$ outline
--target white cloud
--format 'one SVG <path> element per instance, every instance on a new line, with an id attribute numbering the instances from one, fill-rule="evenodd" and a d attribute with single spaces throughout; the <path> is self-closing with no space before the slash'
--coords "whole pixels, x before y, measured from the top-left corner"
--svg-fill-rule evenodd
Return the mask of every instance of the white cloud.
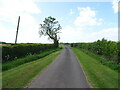
<path id="1" fill-rule="evenodd" d="M 41 36 L 43 37 L 39 37 L 38 31 L 39 27 L 37 22 L 36 24 L 35 18 L 28 14 L 22 14 L 21 17 L 20 21 L 20 25 L 18 33 L 18 37 L 17 42 L 20 43 L 29 43 L 27 42 L 32 43 L 49 43 L 47 42 L 51 43 L 52 42 L 48 41 L 47 37 Z M 6 26 L 1 23 L 0 24 L 0 32 L 3 32 L 1 33 L 0 34 L 0 41 L 10 42 L 11 44 L 11 42 L 13 43 L 15 42 L 16 30 L 17 26 L 16 24 L 15 28 L 4 27 Z"/>
<path id="2" fill-rule="evenodd" d="M 0 2 L 1 4 L 0 8 L 4 10 L 6 10 L 10 12 L 8 13 L 13 12 L 11 13 L 19 12 L 23 12 L 36 13 L 36 14 L 41 12 L 33 0 L 2 0 Z M 2 13 L 1 12 L 1 14 L 2 14 Z"/>
<path id="3" fill-rule="evenodd" d="M 109 28 L 103 29 L 97 32 L 94 32 L 89 35 L 88 39 L 93 40 L 91 39 L 96 40 L 104 38 L 108 40 L 118 41 L 118 28 L 114 28 L 116 27 L 113 28 Z"/>
<path id="4" fill-rule="evenodd" d="M 78 41 L 78 37 L 79 37 L 83 34 L 78 30 L 74 30 L 76 29 L 70 26 L 68 26 L 64 27 L 61 31 L 63 32 L 60 34 L 61 39 L 59 40 L 62 42 L 74 42 Z"/>
<path id="5" fill-rule="evenodd" d="M 71 15 L 75 13 L 74 12 L 71 8 L 70 10 L 70 13 Z"/>
<path id="6" fill-rule="evenodd" d="M 113 0 L 112 5 L 112 7 L 114 11 L 114 13 L 117 13 L 118 11 L 118 0 Z"/>
<path id="7" fill-rule="evenodd" d="M 89 7 L 82 8 L 78 7 L 79 12 L 79 16 L 75 19 L 74 23 L 77 27 L 78 26 L 82 28 L 90 26 L 101 25 L 103 21 L 103 19 L 101 18 L 96 18 L 96 12 Z"/>
<path id="8" fill-rule="evenodd" d="M 40 10 L 35 3 L 31 0 L 0 0 L 1 5 L 0 6 L 0 21 L 3 21 L 12 23 L 16 23 L 16 18 L 18 18 L 18 16 L 24 13 L 31 14 L 37 14 L 41 12 Z"/>
<path id="9" fill-rule="evenodd" d="M 104 38 L 108 40 L 118 41 L 118 29 L 116 28 L 109 28 L 103 29 L 97 32 L 93 32 L 89 33 L 82 31 L 77 28 L 74 28 L 70 26 L 66 26 L 66 27 L 62 29 L 62 32 L 60 36 L 61 36 L 60 42 L 67 42 L 71 43 L 76 42 L 93 42 L 99 40 L 97 39 L 102 40 L 100 39 Z"/>
<path id="10" fill-rule="evenodd" d="M 5 41 L 6 43 L 6 41 L 10 42 L 14 42 L 15 40 L 15 34 L 14 30 L 9 29 L 9 31 L 1 22 L 0 25 L 0 41 Z"/>
<path id="11" fill-rule="evenodd" d="M 18 34 L 18 38 L 17 42 L 20 43 L 25 43 L 29 42 L 31 43 L 33 42 L 44 43 L 48 42 L 47 37 L 43 37 L 39 38 L 39 36 L 38 32 L 39 26 L 38 27 L 39 23 L 36 20 L 34 16 L 34 14 L 38 14 L 42 12 L 41 11 L 33 0 L 0 0 L 0 23 L 1 21 L 0 26 L 0 41 L 10 42 L 14 43 L 15 39 L 15 37 L 17 25 L 18 16 L 20 16 L 20 25 Z M 9 24 L 11 25 L 6 25 Z"/>
<path id="12" fill-rule="evenodd" d="M 75 18 L 74 24 L 76 25 L 75 27 L 69 26 L 67 26 L 62 29 L 62 33 L 60 35 L 61 37 L 60 42 L 71 42 L 69 43 L 76 42 L 93 42 L 101 39 L 104 38 L 108 40 L 118 41 L 118 29 L 113 27 L 114 28 L 108 28 L 104 29 L 106 28 L 100 30 L 94 31 L 90 30 L 92 31 L 90 32 L 85 31 L 90 29 L 90 28 L 93 29 L 94 30 L 95 28 L 93 27 L 103 24 L 103 19 L 99 18 L 96 17 L 96 12 L 89 7 L 84 7 L 86 8 L 78 8 L 79 12 L 79 16 Z"/>

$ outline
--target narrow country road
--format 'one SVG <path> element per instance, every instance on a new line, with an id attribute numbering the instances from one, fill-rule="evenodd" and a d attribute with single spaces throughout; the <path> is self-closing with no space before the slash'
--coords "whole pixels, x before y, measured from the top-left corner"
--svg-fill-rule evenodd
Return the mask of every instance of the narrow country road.
<path id="1" fill-rule="evenodd" d="M 64 47 L 64 49 L 61 54 L 57 57 L 55 61 L 54 61 L 42 72 L 29 84 L 27 88 L 88 88 L 90 87 L 84 75 L 81 67 L 80 66 L 80 65 L 77 60 L 75 55 L 73 53 L 70 48 L 66 47 Z"/>

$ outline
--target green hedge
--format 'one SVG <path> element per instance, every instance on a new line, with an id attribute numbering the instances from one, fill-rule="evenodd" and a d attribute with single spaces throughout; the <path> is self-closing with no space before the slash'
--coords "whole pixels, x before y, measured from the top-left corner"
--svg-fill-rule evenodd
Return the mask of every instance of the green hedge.
<path id="1" fill-rule="evenodd" d="M 119 63 L 119 55 L 117 54 L 120 54 L 119 52 L 120 52 L 118 48 L 120 47 L 120 44 L 119 46 L 117 42 L 109 41 L 107 41 L 107 40 L 103 38 L 102 40 L 99 40 L 95 42 L 91 43 L 72 43 L 71 46 L 74 47 L 79 47 L 79 48 L 87 50 L 92 52 L 98 55 L 100 55 L 107 59 L 107 60 L 111 60 L 115 62 L 115 63 Z"/>
<path id="2" fill-rule="evenodd" d="M 54 48 L 53 44 L 18 44 L 14 45 L 10 45 L 6 46 L 8 45 L 2 46 L 2 62 L 4 63 L 15 59 L 23 57 L 29 55 L 37 54 L 42 52 L 46 50 L 53 49 Z"/>
<path id="3" fill-rule="evenodd" d="M 56 49 L 52 49 L 47 51 L 41 52 L 43 53 L 33 55 L 29 55 L 25 57 L 21 58 L 8 62 L 7 62 L 3 64 L 2 65 L 2 71 L 8 70 L 18 66 L 22 64 L 27 63 L 32 61 L 37 60 L 46 56 L 56 51 L 60 50 L 60 48 Z"/>

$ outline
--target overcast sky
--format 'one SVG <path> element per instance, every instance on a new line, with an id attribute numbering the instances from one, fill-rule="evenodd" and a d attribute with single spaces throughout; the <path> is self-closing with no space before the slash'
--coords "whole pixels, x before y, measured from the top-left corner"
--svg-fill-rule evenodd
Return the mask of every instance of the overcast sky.
<path id="1" fill-rule="evenodd" d="M 8 42 L 10 43 L 14 43 L 15 39 L 15 35 L 16 33 L 18 16 L 21 16 L 18 37 L 18 43 L 51 43 L 53 42 L 47 39 L 49 37 L 45 36 L 39 37 L 38 30 L 39 32 L 39 24 L 42 23 L 45 17 L 52 16 L 56 18 L 59 22 L 61 24 L 62 28 L 60 35 L 60 42 L 92 42 L 103 38 L 114 41 L 118 41 L 118 5 L 117 0 L 113 0 L 113 2 L 41 2 L 38 0 L 0 0 L 0 41 Z"/>

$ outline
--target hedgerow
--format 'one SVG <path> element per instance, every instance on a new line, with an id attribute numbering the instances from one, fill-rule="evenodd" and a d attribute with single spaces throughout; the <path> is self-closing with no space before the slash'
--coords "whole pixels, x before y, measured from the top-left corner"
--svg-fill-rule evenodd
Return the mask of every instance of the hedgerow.
<path id="1" fill-rule="evenodd" d="M 60 48 L 56 48 L 58 49 L 48 50 L 43 52 L 39 54 L 31 55 L 29 55 L 25 57 L 21 58 L 8 62 L 7 62 L 3 64 L 2 65 L 2 71 L 8 70 L 18 66 L 22 64 L 23 64 L 33 61 L 37 60 L 46 56 L 50 54 L 59 50 L 60 50 Z"/>
<path id="2" fill-rule="evenodd" d="M 42 52 L 46 50 L 53 49 L 54 48 L 53 44 L 18 44 L 14 45 L 8 45 L 2 46 L 2 62 L 4 63 L 9 61 L 14 60 L 18 58 L 19 58 L 29 55 L 37 54 Z"/>
<path id="3" fill-rule="evenodd" d="M 95 54 L 102 56 L 106 59 L 110 61 L 114 61 L 115 63 L 119 64 L 119 55 L 118 55 L 120 52 L 118 48 L 120 47 L 120 44 L 119 46 L 118 42 L 111 41 L 107 41 L 107 40 L 103 38 L 102 40 L 99 40 L 95 42 L 91 43 L 71 43 L 71 47 L 79 47 L 79 48 L 87 50 Z"/>

